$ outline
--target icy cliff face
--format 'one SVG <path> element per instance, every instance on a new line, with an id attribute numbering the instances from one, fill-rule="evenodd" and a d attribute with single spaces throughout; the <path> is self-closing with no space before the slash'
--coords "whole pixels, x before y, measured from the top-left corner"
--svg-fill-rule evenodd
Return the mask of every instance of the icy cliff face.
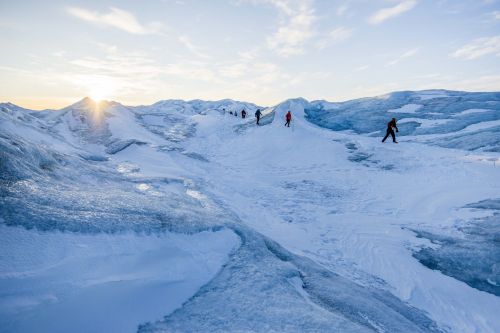
<path id="1" fill-rule="evenodd" d="M 314 124 L 337 131 L 351 130 L 355 133 L 381 136 L 385 130 L 386 123 L 393 117 L 397 118 L 401 136 L 409 136 L 417 140 L 444 147 L 470 150 L 491 151 L 500 152 L 500 93 L 475 93 L 439 90 L 430 90 L 415 92 L 397 92 L 377 97 L 360 99 L 339 103 L 331 103 L 323 101 L 313 101 L 307 106 L 305 111 L 308 119 Z"/>
<path id="2" fill-rule="evenodd" d="M 428 267 L 442 272 L 468 284 L 475 288 L 500 296 L 500 266 L 498 260 L 500 256 L 500 248 L 499 244 L 500 238 L 500 199 L 491 199 L 467 205 L 466 208 L 493 211 L 492 215 L 472 220 L 459 226 L 460 233 L 456 235 L 444 235 L 427 231 L 416 231 L 418 236 L 429 240 L 437 246 L 425 247 L 414 254 L 415 258 Z"/>

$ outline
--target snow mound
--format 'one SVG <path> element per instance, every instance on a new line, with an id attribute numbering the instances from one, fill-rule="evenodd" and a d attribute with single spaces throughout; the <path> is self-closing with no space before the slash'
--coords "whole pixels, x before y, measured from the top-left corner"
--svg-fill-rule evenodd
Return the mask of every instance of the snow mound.
<path id="1" fill-rule="evenodd" d="M 141 323 L 157 320 L 178 308 L 202 286 L 212 279 L 227 260 L 229 254 L 239 243 L 237 236 L 228 230 L 187 235 L 168 233 L 153 235 L 134 234 L 129 232 L 115 235 L 105 234 L 86 235 L 71 233 L 47 233 L 7 227 L 0 224 L 0 324 L 3 332 L 134 332 Z"/>

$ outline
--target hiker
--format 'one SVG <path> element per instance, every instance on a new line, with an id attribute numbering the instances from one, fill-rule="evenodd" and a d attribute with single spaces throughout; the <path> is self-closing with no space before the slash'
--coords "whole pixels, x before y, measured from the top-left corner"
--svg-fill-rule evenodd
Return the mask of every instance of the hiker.
<path id="1" fill-rule="evenodd" d="M 230 111 L 230 115 L 233 115 L 233 113 L 234 112 Z"/>
<path id="2" fill-rule="evenodd" d="M 255 111 L 256 123 L 258 126 L 259 124 L 261 113 L 260 109 L 257 109 L 256 113 Z"/>
<path id="3" fill-rule="evenodd" d="M 234 114 L 237 118 L 238 115 L 238 112 L 236 111 L 235 110 Z"/>
<path id="4" fill-rule="evenodd" d="M 288 111 L 285 117 L 286 121 L 285 126 L 290 127 L 290 124 L 292 116 L 290 111 Z"/>
<path id="5" fill-rule="evenodd" d="M 243 119 L 246 117 L 246 111 L 244 109 L 241 111 L 241 115 Z"/>
<path id="6" fill-rule="evenodd" d="M 395 134 L 393 128 L 395 128 L 397 133 L 399 131 L 396 124 L 396 118 L 392 118 L 392 119 L 387 125 L 387 129 L 386 134 L 382 141 L 383 143 L 387 139 L 389 135 L 391 135 L 394 143 L 398 143 L 396 140 Z"/>

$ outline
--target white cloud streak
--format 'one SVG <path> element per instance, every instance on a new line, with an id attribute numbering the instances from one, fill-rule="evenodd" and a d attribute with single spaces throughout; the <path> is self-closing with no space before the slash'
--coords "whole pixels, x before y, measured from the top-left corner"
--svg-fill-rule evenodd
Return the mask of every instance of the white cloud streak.
<path id="1" fill-rule="evenodd" d="M 314 36 L 313 25 L 317 18 L 315 15 L 311 0 L 266 0 L 266 2 L 274 6 L 280 13 L 281 17 L 278 29 L 274 34 L 267 39 L 268 47 L 273 50 L 281 56 L 287 57 L 304 53 L 304 45 L 310 38 Z"/>
<path id="2" fill-rule="evenodd" d="M 203 53 L 199 47 L 193 44 L 193 43 L 189 37 L 185 35 L 183 35 L 178 37 L 179 42 L 184 45 L 187 49 L 195 55 L 201 58 L 205 59 L 209 59 L 211 57 Z"/>
<path id="3" fill-rule="evenodd" d="M 360 72 L 360 71 L 364 71 L 370 68 L 370 66 L 368 65 L 361 65 L 363 66 L 358 66 L 355 70 L 355 71 Z"/>
<path id="4" fill-rule="evenodd" d="M 337 44 L 342 42 L 351 38 L 354 30 L 344 27 L 338 27 L 327 34 L 327 35 L 324 39 L 319 41 L 316 45 L 319 50 L 321 50 L 332 44 Z"/>
<path id="5" fill-rule="evenodd" d="M 386 64 L 387 67 L 392 66 L 397 64 L 403 60 L 407 58 L 408 58 L 412 57 L 418 53 L 419 49 L 420 48 L 413 48 L 400 55 L 400 56 L 391 61 Z"/>
<path id="6" fill-rule="evenodd" d="M 500 35 L 498 36 L 478 38 L 455 51 L 452 55 L 452 57 L 466 59 L 470 60 L 479 58 L 488 55 L 492 54 L 500 57 Z"/>
<path id="7" fill-rule="evenodd" d="M 353 32 L 353 29 L 349 29 L 344 27 L 339 27 L 330 32 L 329 36 L 334 43 L 340 42 L 348 39 L 352 36 Z"/>
<path id="8" fill-rule="evenodd" d="M 389 19 L 394 18 L 412 9 L 416 6 L 417 2 L 416 0 L 407 0 L 402 2 L 392 7 L 384 8 L 376 12 L 369 18 L 368 22 L 373 25 L 379 24 Z"/>
<path id="9" fill-rule="evenodd" d="M 160 33 L 163 27 L 161 23 L 157 22 L 153 22 L 146 24 L 141 24 L 133 14 L 119 8 L 111 7 L 109 12 L 105 13 L 101 13 L 77 7 L 68 7 L 67 12 L 71 15 L 77 18 L 97 25 L 113 27 L 127 32 L 133 34 L 151 34 Z"/>

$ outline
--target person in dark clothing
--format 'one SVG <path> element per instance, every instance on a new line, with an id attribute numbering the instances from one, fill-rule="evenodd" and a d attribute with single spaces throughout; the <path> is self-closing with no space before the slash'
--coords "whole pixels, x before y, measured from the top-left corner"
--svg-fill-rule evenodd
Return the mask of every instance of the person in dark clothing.
<path id="1" fill-rule="evenodd" d="M 233 115 L 233 113 L 234 112 L 230 111 L 230 115 Z"/>
<path id="2" fill-rule="evenodd" d="M 260 109 L 257 109 L 256 113 L 255 111 L 256 123 L 258 126 L 259 124 L 261 113 Z"/>
<path id="3" fill-rule="evenodd" d="M 241 111 L 241 115 L 243 119 L 246 118 L 246 111 L 244 109 Z"/>
<path id="4" fill-rule="evenodd" d="M 396 129 L 396 132 L 400 132 L 399 131 L 396 124 L 396 118 L 392 118 L 392 119 L 387 125 L 387 129 L 386 134 L 382 141 L 383 143 L 391 134 L 394 143 L 398 143 L 395 136 L 394 129 Z"/>
<path id="5" fill-rule="evenodd" d="M 285 117 L 286 121 L 285 126 L 290 127 L 290 124 L 292 116 L 290 111 L 288 111 Z"/>
<path id="6" fill-rule="evenodd" d="M 238 115 L 238 112 L 236 111 L 235 110 L 234 114 L 237 118 Z"/>

